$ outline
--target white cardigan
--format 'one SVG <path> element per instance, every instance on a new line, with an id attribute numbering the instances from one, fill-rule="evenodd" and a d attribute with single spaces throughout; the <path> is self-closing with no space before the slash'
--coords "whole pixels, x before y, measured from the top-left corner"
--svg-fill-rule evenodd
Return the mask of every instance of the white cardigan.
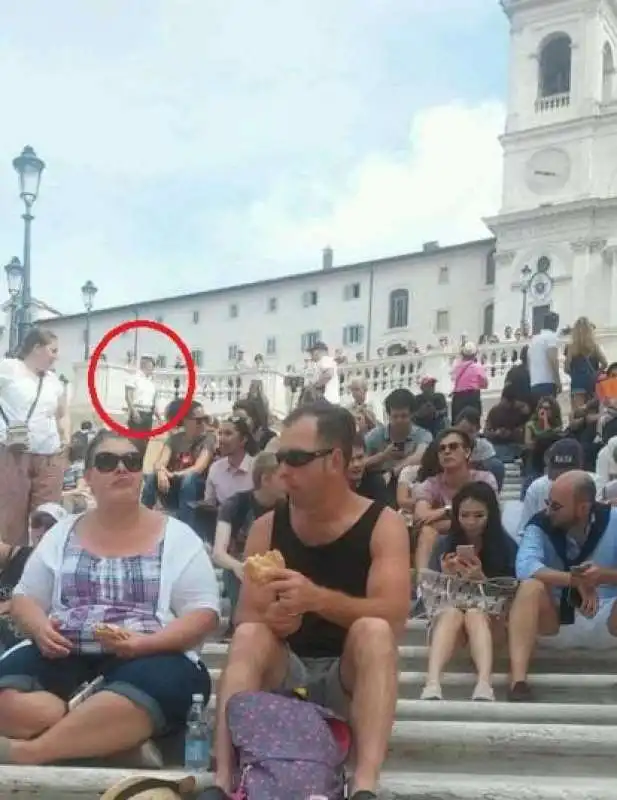
<path id="1" fill-rule="evenodd" d="M 220 618 L 220 597 L 218 583 L 212 564 L 202 542 L 189 526 L 170 516 L 166 521 L 161 566 L 161 577 L 156 616 L 162 626 L 193 610 L 213 610 Z M 55 524 L 44 536 L 28 560 L 20 581 L 13 594 L 33 598 L 50 617 L 62 610 L 61 595 L 61 573 L 66 541 L 81 515 L 72 515 Z"/>

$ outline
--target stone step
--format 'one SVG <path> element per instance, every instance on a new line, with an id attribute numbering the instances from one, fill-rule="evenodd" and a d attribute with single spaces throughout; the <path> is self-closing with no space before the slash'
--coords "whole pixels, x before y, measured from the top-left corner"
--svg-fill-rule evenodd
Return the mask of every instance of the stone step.
<path id="1" fill-rule="evenodd" d="M 549 703 L 610 704 L 617 703 L 617 677 L 613 674 L 582 674 L 549 673 L 530 675 L 529 682 L 535 691 L 537 702 Z M 476 680 L 473 674 L 466 672 L 448 672 L 443 675 L 442 686 L 446 700 L 468 700 L 471 696 Z M 419 699 L 426 677 L 426 671 L 405 671 L 399 675 L 399 698 L 409 700 Z M 505 701 L 509 679 L 507 673 L 497 673 L 492 677 L 497 699 Z M 220 676 L 220 668 L 212 668 L 209 673 L 216 682 Z"/>
<path id="2" fill-rule="evenodd" d="M 573 725 L 527 723 L 438 721 L 424 722 L 396 721 L 391 735 L 387 761 L 388 768 L 408 769 L 410 764 L 418 771 L 459 772 L 505 774 L 544 774 L 609 777 L 615 774 L 615 749 L 617 745 L 617 726 Z"/>
<path id="3" fill-rule="evenodd" d="M 615 800 L 615 784 L 612 778 L 569 777 L 566 781 L 561 777 L 542 775 L 525 776 L 510 774 L 502 775 L 458 773 L 440 774 L 418 771 L 387 771 L 382 774 L 380 800 L 522 800 Z M 19 767 L 7 766 L 2 768 L 2 796 L 18 800 L 99 800 L 104 791 L 130 775 L 146 775 L 176 779 L 184 776 L 183 772 L 168 772 L 146 773 L 133 770 L 44 767 Z"/>
<path id="4" fill-rule="evenodd" d="M 617 726 L 617 709 L 613 704 L 557 703 L 538 703 L 474 702 L 467 700 L 450 700 L 442 702 L 402 699 L 398 699 L 396 707 L 396 719 L 401 721 L 410 720 L 417 722 L 463 722 L 470 724 L 481 722 L 495 722 L 513 725 L 519 723 L 535 724 L 582 725 Z M 209 707 L 214 708 L 216 703 L 216 695 L 212 694 Z"/>
<path id="5" fill-rule="evenodd" d="M 615 677 L 616 655 L 617 651 L 610 651 L 558 650 L 546 648 L 539 648 L 534 655 L 532 669 L 533 674 L 545 673 L 582 674 L 592 669 L 595 674 L 607 673 L 613 675 L 617 687 L 617 677 Z M 399 645 L 400 668 L 402 672 L 426 671 L 429 649 L 424 645 Z M 202 649 L 202 659 L 208 667 L 223 667 L 226 661 L 228 644 L 208 641 Z M 452 672 L 469 672 L 473 670 L 473 665 L 468 653 L 463 653 L 450 662 L 448 669 Z M 503 669 L 507 671 L 509 661 L 507 650 L 503 650 L 495 657 L 495 670 Z"/>

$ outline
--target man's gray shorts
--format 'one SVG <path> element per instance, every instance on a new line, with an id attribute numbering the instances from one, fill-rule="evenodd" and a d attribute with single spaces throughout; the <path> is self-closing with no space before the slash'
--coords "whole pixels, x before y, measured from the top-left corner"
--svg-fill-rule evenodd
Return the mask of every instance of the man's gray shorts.
<path id="1" fill-rule="evenodd" d="M 342 683 L 340 673 L 340 658 L 308 658 L 302 659 L 290 650 L 287 673 L 281 688 L 287 690 L 306 688 L 308 692 L 308 699 L 327 708 L 343 718 L 347 718 L 349 714 L 350 697 Z"/>

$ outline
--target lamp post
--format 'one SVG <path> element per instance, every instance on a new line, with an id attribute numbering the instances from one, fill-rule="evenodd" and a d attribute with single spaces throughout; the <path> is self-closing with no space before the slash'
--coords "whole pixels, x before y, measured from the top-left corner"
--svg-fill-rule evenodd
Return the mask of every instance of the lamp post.
<path id="1" fill-rule="evenodd" d="M 23 279 L 23 284 L 20 297 L 18 332 L 18 345 L 22 342 L 25 334 L 32 322 L 31 315 L 32 298 L 31 291 L 31 224 L 33 219 L 32 208 L 38 196 L 41 177 L 45 164 L 36 154 L 32 147 L 26 145 L 20 155 L 13 160 L 13 166 L 18 174 L 19 182 L 20 196 L 24 203 L 25 211 L 22 217 L 24 221 Z"/>
<path id="2" fill-rule="evenodd" d="M 11 261 L 5 266 L 5 270 L 7 278 L 7 283 L 10 300 L 9 333 L 9 353 L 12 357 L 17 349 L 18 329 L 19 321 L 18 308 L 23 286 L 23 278 L 24 272 L 23 267 L 18 257 L 13 257 Z"/>
<path id="3" fill-rule="evenodd" d="M 522 298 L 521 321 L 520 327 L 522 336 L 524 332 L 527 326 L 527 318 L 528 296 L 532 275 L 532 271 L 528 264 L 521 269 L 521 286 Z"/>
<path id="4" fill-rule="evenodd" d="M 86 325 L 84 333 L 84 360 L 88 362 L 90 355 L 91 323 L 91 313 L 93 308 L 94 300 L 98 290 L 94 283 L 88 279 L 81 288 L 82 298 L 86 312 Z"/>

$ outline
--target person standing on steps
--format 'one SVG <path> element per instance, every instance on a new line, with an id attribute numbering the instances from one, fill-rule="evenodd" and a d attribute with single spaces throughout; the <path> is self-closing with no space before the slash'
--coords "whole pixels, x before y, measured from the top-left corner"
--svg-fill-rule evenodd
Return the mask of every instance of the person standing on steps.
<path id="1" fill-rule="evenodd" d="M 0 361 L 0 535 L 5 543 L 13 545 L 28 545 L 28 516 L 33 509 L 46 502 L 61 503 L 64 474 L 67 463 L 65 452 L 68 448 L 70 437 L 65 388 L 52 369 L 58 355 L 58 339 L 51 331 L 34 327 L 27 334 L 16 358 L 6 358 Z"/>
<path id="2" fill-rule="evenodd" d="M 323 402 L 297 408 L 284 421 L 277 457 L 289 502 L 257 519 L 249 533 L 244 557 L 278 548 L 285 560 L 286 568 L 274 572 L 271 583 L 261 587 L 245 579 L 236 616 L 237 625 L 218 692 L 215 750 L 216 762 L 215 787 L 203 794 L 204 800 L 224 800 L 233 789 L 233 752 L 225 715 L 227 699 L 242 690 L 307 687 L 309 698 L 350 719 L 354 736 L 356 761 L 351 800 L 374 800 L 394 718 L 397 693 L 397 638 L 404 629 L 410 602 L 409 539 L 403 519 L 392 510 L 358 495 L 349 486 L 347 473 L 355 434 L 354 418 L 347 410 Z"/>
<path id="3" fill-rule="evenodd" d="M 155 361 L 151 356 L 143 356 L 140 360 L 139 370 L 125 383 L 125 398 L 128 410 L 127 428 L 140 432 L 152 430 L 154 422 L 158 417 L 156 405 L 157 401 L 157 392 L 153 377 Z M 146 450 L 148 439 L 135 439 L 141 450 Z"/>
<path id="4" fill-rule="evenodd" d="M 530 379 L 531 391 L 536 403 L 543 397 L 557 397 L 561 391 L 561 386 L 559 362 L 559 345 L 557 332 L 559 325 L 559 315 L 550 311 L 545 317 L 541 331 L 534 335 L 529 346 L 527 355 Z"/>

